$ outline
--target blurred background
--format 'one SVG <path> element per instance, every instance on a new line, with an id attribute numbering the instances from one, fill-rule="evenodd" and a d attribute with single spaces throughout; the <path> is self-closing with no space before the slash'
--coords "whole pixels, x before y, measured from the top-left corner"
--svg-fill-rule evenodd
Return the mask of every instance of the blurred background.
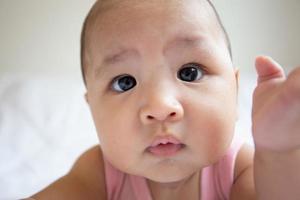
<path id="1" fill-rule="evenodd" d="M 81 77 L 79 52 L 80 34 L 83 21 L 94 0 L 25 0 L 0 0 L 0 199 L 16 199 L 28 196 L 44 187 L 66 173 L 78 155 L 97 142 L 96 134 L 88 108 L 83 98 L 84 88 Z M 240 105 L 240 118 L 237 125 L 237 134 L 244 138 L 251 144 L 250 127 L 251 92 L 255 86 L 255 78 L 254 61 L 256 56 L 262 54 L 271 56 L 284 67 L 286 72 L 300 64 L 299 54 L 300 50 L 300 0 L 255 0 L 251 1 L 231 0 L 213 0 L 231 39 L 234 63 L 241 70 Z"/>

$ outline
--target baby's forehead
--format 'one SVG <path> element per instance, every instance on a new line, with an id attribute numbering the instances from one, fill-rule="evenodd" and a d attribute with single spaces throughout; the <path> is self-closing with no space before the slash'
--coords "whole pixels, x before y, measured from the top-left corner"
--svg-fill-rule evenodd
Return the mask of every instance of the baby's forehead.
<path id="1" fill-rule="evenodd" d="M 142 10 L 150 14 L 154 10 L 162 10 L 166 11 L 173 13 L 180 12 L 180 8 L 184 7 L 185 8 L 192 8 L 196 7 L 199 8 L 197 13 L 205 14 L 209 17 L 215 18 L 215 13 L 213 8 L 212 10 L 212 4 L 210 4 L 208 0 L 149 0 L 145 1 L 137 0 L 98 0 L 94 5 L 89 14 L 87 18 L 87 24 L 89 24 L 89 21 L 96 21 L 106 15 L 112 13 L 117 9 L 120 15 L 122 15 L 123 11 L 134 10 Z M 107 22 L 111 21 L 107 17 Z"/>
<path id="2" fill-rule="evenodd" d="M 109 33 L 107 26 L 112 26 L 114 31 L 118 31 L 117 29 L 125 23 L 129 23 L 133 21 L 142 24 L 148 23 L 151 24 L 154 20 L 163 21 L 166 19 L 165 26 L 169 26 L 166 23 L 176 23 L 184 18 L 186 22 L 193 22 L 194 14 L 190 15 L 186 15 L 186 13 L 196 13 L 197 16 L 202 16 L 202 20 L 197 20 L 197 23 L 194 23 L 191 29 L 199 28 L 199 24 L 205 27 L 208 27 L 215 32 L 222 32 L 216 18 L 214 11 L 206 0 L 149 0 L 145 1 L 131 0 L 99 0 L 95 4 L 86 20 L 86 24 L 85 28 L 86 36 L 90 36 L 90 32 L 101 30 L 105 31 L 107 36 Z M 140 15 L 149 16 L 148 19 Z M 131 13 L 140 13 L 135 16 Z M 170 22 L 170 18 L 176 19 Z M 165 18 L 168 14 L 170 17 Z"/>
<path id="3" fill-rule="evenodd" d="M 117 46 L 118 42 L 114 40 L 114 36 L 118 35 L 116 32 L 123 36 L 128 40 L 124 35 L 129 29 L 119 29 L 122 21 L 141 24 L 143 26 L 134 26 L 140 30 L 148 22 L 149 26 L 155 25 L 145 17 L 148 15 L 150 20 L 163 21 L 160 17 L 167 14 L 175 16 L 180 20 L 170 21 L 168 17 L 164 23 L 166 28 L 171 26 L 178 27 L 182 30 L 188 33 L 200 26 L 211 29 L 208 33 L 212 39 L 226 45 L 231 58 L 231 47 L 229 39 L 226 32 L 214 7 L 210 0 L 149 0 L 145 1 L 139 0 L 97 0 L 87 16 L 83 26 L 81 38 L 81 65 L 83 76 L 85 82 L 85 71 L 92 68 L 94 59 L 104 57 L 103 51 L 98 51 L 101 49 L 112 49 L 112 46 L 109 41 L 114 41 L 111 43 Z M 200 21 L 199 20 L 187 29 L 179 25 L 177 21 L 182 21 L 183 17 L 187 22 L 195 21 L 195 17 L 202 16 Z M 135 12 L 140 14 L 129 17 L 127 17 Z M 186 13 L 176 13 L 183 9 Z M 144 15 L 144 17 L 140 19 L 137 15 Z M 161 33 L 161 28 L 156 30 Z M 114 22 L 118 20 L 118 24 Z M 113 34 L 112 30 L 115 30 Z"/>

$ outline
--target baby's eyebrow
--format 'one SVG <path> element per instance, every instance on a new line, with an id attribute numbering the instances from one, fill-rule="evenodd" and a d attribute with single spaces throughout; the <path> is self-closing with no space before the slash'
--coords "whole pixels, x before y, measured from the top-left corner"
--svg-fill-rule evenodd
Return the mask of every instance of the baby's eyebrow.
<path id="1" fill-rule="evenodd" d="M 99 78 L 100 75 L 104 75 L 106 71 L 106 68 L 108 68 L 121 61 L 124 60 L 129 57 L 137 57 L 139 56 L 139 52 L 135 49 L 127 48 L 121 48 L 120 46 L 119 51 L 118 49 L 116 53 L 109 54 L 103 58 L 103 59 L 102 63 L 95 68 L 95 77 L 98 78 Z"/>
<path id="2" fill-rule="evenodd" d="M 199 47 L 200 46 L 204 43 L 204 37 L 200 35 L 192 36 L 183 35 L 179 35 L 168 42 L 163 51 L 164 53 L 170 49 L 175 48 L 173 47 L 182 48 L 189 48 L 197 46 Z"/>
<path id="3" fill-rule="evenodd" d="M 111 65 L 122 60 L 127 57 L 131 56 L 133 57 L 137 57 L 139 56 L 139 52 L 135 49 L 124 48 L 120 48 L 116 53 L 111 54 L 107 56 L 103 59 L 103 64 L 106 65 Z"/>
<path id="4" fill-rule="evenodd" d="M 106 71 L 105 69 L 112 66 L 117 63 L 122 61 L 129 57 L 136 57 L 136 58 L 140 57 L 140 54 L 137 49 L 133 48 L 125 48 L 119 47 L 119 49 L 115 52 L 104 57 L 102 63 L 98 66 L 96 68 L 95 73 L 95 77 L 99 78 L 99 75 L 104 75 Z M 167 43 L 163 49 L 164 54 L 169 50 L 175 47 L 179 49 L 188 49 L 188 48 L 192 49 L 195 47 L 200 47 L 205 43 L 204 40 L 203 36 L 199 35 L 194 36 L 180 35 L 173 38 L 169 41 Z"/>
<path id="5" fill-rule="evenodd" d="M 201 44 L 201 41 L 203 41 L 203 37 L 199 36 L 178 36 L 168 42 L 163 51 L 165 54 L 165 51 L 174 47 L 186 48 Z M 131 48 L 133 49 L 125 48 L 121 48 L 116 52 L 118 53 L 114 53 L 107 56 L 103 59 L 103 64 L 106 65 L 111 65 L 117 62 L 119 62 L 125 58 L 130 56 L 134 57 L 138 57 L 140 55 L 137 49 Z"/>

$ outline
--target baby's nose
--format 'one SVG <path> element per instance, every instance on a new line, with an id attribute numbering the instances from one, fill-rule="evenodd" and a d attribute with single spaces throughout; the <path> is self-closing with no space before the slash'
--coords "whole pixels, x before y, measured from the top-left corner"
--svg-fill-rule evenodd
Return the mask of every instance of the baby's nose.
<path id="1" fill-rule="evenodd" d="M 180 102 L 175 98 L 173 98 L 169 96 L 161 96 L 163 97 L 158 97 L 149 99 L 147 104 L 142 107 L 140 113 L 141 121 L 145 124 L 149 124 L 157 122 L 173 122 L 178 121 L 183 117 L 184 111 L 184 110 Z"/>

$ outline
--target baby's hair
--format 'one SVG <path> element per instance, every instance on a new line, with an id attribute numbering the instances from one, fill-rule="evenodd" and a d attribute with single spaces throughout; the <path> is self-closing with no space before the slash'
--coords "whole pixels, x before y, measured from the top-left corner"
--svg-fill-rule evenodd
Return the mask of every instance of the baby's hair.
<path id="1" fill-rule="evenodd" d="M 87 62 L 86 53 L 87 55 L 86 49 L 86 45 L 87 41 L 86 40 L 88 25 L 91 22 L 89 22 L 94 15 L 97 15 L 97 13 L 95 13 L 95 9 L 96 11 L 95 4 L 86 17 L 82 28 L 81 37 L 81 47 L 80 51 L 81 61 L 81 71 L 85 87 L 86 86 L 87 86 L 85 73 L 86 71 L 85 66 Z M 225 28 L 217 11 L 211 0 L 206 0 L 212 8 L 217 20 L 217 22 L 220 27 L 226 43 L 228 50 L 229 54 L 232 60 L 232 56 L 231 43 L 229 37 Z M 103 0 L 97 0 L 98 2 L 101 1 L 106 2 Z"/>

